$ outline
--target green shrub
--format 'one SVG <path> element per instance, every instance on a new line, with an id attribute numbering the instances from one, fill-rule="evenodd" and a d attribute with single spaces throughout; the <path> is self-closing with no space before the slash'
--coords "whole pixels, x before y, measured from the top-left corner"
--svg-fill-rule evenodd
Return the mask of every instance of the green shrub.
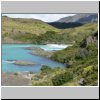
<path id="1" fill-rule="evenodd" d="M 55 76 L 52 78 L 52 82 L 54 86 L 59 86 L 65 83 L 71 79 L 73 78 L 73 74 L 70 72 L 64 72 L 66 73 L 59 74 Z"/>
<path id="2" fill-rule="evenodd" d="M 92 73 L 92 74 L 87 76 L 85 79 L 85 85 L 89 85 L 89 86 L 94 84 L 95 85 L 99 84 L 98 83 L 97 81 L 96 83 L 94 82 L 98 80 L 98 73 L 94 73 L 96 72 Z"/>
<path id="3" fill-rule="evenodd" d="M 46 65 L 43 65 L 41 69 L 42 73 L 47 73 L 51 71 L 52 69 L 52 68 Z"/>
<path id="4" fill-rule="evenodd" d="M 13 74 L 16 76 L 19 74 L 16 72 Z"/>
<path id="5" fill-rule="evenodd" d="M 28 73 L 32 74 L 35 73 L 31 71 Z"/>

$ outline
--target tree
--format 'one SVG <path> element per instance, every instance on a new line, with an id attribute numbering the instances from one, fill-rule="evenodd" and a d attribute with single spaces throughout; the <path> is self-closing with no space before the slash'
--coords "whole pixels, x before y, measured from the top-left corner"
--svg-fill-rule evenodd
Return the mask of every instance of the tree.
<path id="1" fill-rule="evenodd" d="M 41 70 L 43 73 L 47 73 L 51 71 L 52 69 L 52 68 L 46 65 L 43 65 L 41 69 Z"/>

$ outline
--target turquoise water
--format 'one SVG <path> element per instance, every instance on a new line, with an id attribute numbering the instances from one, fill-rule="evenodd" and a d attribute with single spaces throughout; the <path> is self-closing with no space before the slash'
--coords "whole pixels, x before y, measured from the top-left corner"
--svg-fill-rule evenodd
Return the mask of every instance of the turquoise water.
<path id="1" fill-rule="evenodd" d="M 23 44 L 25 45 L 21 44 L 3 44 L 2 47 L 2 71 L 5 72 L 10 72 L 25 71 L 29 71 L 36 72 L 40 71 L 40 70 L 42 66 L 43 65 L 47 65 L 53 68 L 56 67 L 64 67 L 64 64 L 56 62 L 46 58 L 40 56 L 32 55 L 29 53 L 32 51 L 28 50 L 24 49 L 27 47 L 32 47 L 36 48 L 34 47 L 39 47 L 43 49 L 45 49 L 52 52 L 52 50 L 59 50 L 63 48 L 60 48 L 52 47 L 45 45 L 35 45 Z M 9 61 L 13 60 L 11 61 L 16 60 L 24 60 L 31 61 L 35 63 L 37 64 L 33 66 L 21 66 L 15 65 Z"/>

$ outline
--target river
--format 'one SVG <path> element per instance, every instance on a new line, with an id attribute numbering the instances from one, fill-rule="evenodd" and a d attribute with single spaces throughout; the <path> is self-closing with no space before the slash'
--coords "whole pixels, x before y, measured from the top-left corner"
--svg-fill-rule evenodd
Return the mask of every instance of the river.
<path id="1" fill-rule="evenodd" d="M 2 71 L 5 72 L 15 72 L 20 71 L 18 72 L 27 71 L 36 72 L 40 71 L 40 70 L 42 66 L 43 65 L 47 65 L 51 67 L 51 68 L 58 67 L 63 67 L 61 68 L 65 67 L 65 65 L 61 63 L 54 61 L 51 60 L 40 56 L 32 55 L 30 54 L 30 50 L 24 49 L 27 47 L 32 47 L 36 48 L 34 47 L 39 47 L 45 50 L 52 52 L 52 50 L 60 50 L 65 48 L 66 47 L 68 46 L 61 46 L 61 47 L 57 45 L 50 45 L 52 44 L 48 45 L 40 45 L 24 44 L 2 44 Z M 23 60 L 30 61 L 36 63 L 34 66 L 20 66 L 13 64 L 14 59 L 15 60 Z"/>

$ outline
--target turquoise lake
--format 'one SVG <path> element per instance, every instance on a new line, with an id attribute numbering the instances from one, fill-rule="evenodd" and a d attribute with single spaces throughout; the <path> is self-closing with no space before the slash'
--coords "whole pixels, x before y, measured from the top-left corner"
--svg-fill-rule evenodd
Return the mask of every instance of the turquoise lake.
<path id="1" fill-rule="evenodd" d="M 39 45 L 23 44 L 2 44 L 2 71 L 5 72 L 10 72 L 25 71 L 29 71 L 36 72 L 40 71 L 40 70 L 42 66 L 43 65 L 47 65 L 53 68 L 56 67 L 63 67 L 61 68 L 65 67 L 65 65 L 61 63 L 57 62 L 51 60 L 40 56 L 32 55 L 30 54 L 31 50 L 24 49 L 27 47 L 32 47 L 36 48 L 34 47 L 39 47 L 45 50 L 52 52 L 52 50 L 60 50 L 64 48 L 62 46 L 62 48 L 54 46 L 53 47 L 48 45 Z M 15 60 L 22 60 L 31 61 L 35 63 L 37 64 L 33 66 L 21 66 L 15 65 L 10 61 L 14 61 Z"/>

